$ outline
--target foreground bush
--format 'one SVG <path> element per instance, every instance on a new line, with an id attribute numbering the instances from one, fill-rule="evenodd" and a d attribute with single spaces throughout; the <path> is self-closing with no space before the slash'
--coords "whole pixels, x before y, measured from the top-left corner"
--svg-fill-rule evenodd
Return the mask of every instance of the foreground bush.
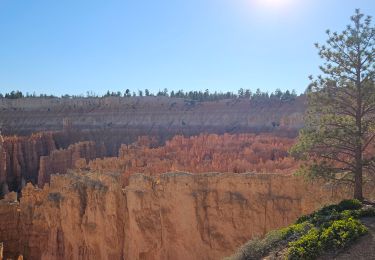
<path id="1" fill-rule="evenodd" d="M 333 221 L 329 227 L 321 229 L 315 228 L 311 229 L 306 235 L 304 235 L 297 240 L 289 243 L 289 247 L 287 255 L 288 259 L 315 259 L 323 250 L 327 251 L 340 249 L 345 247 L 353 241 L 359 237 L 367 232 L 367 228 L 358 220 L 357 220 L 350 217 L 345 219 Z"/>
<path id="2" fill-rule="evenodd" d="M 322 245 L 320 239 L 320 235 L 318 229 L 314 228 L 313 228 L 305 235 L 304 235 L 297 240 L 289 243 L 289 247 L 287 257 L 288 255 L 288 259 L 315 259 L 315 257 L 319 255 L 322 249 Z"/>
<path id="3" fill-rule="evenodd" d="M 334 221 L 331 226 L 323 230 L 320 237 L 321 239 L 323 248 L 328 249 L 339 249 L 344 247 L 352 241 L 356 239 L 367 232 L 367 228 L 358 220 L 356 220 L 351 217 L 347 219 Z"/>
<path id="4" fill-rule="evenodd" d="M 336 251 L 342 249 L 367 232 L 367 228 L 360 222 L 359 218 L 366 217 L 375 217 L 375 209 L 372 207 L 364 206 L 359 200 L 344 200 L 338 204 L 326 206 L 311 214 L 300 217 L 294 224 L 282 229 L 270 232 L 262 240 L 258 239 L 251 240 L 241 247 L 234 256 L 228 259 L 235 260 L 241 260 L 260 259 L 270 253 L 272 250 L 286 248 L 285 258 L 293 260 L 298 259 L 315 259 L 321 254 L 328 251 Z"/>
<path id="5" fill-rule="evenodd" d="M 284 236 L 283 232 L 280 230 L 275 230 L 270 232 L 262 239 L 254 239 L 249 241 L 240 248 L 235 255 L 226 260 L 253 260 L 260 259 L 264 255 L 268 253 L 283 240 Z"/>

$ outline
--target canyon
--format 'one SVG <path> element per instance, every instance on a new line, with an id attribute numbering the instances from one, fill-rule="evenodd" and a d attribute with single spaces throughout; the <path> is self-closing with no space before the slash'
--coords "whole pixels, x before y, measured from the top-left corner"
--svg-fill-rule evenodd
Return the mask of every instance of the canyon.
<path id="1" fill-rule="evenodd" d="M 16 259 L 21 256 L 26 259 L 219 259 L 232 254 L 236 248 L 251 238 L 264 235 L 267 231 L 288 225 L 301 215 L 308 213 L 326 204 L 350 197 L 351 187 L 307 181 L 292 175 L 300 163 L 289 156 L 288 151 L 295 141 L 296 134 L 303 124 L 304 100 L 302 95 L 295 100 L 286 102 L 272 100 L 258 104 L 246 99 L 234 99 L 205 102 L 162 97 L 64 99 L 34 98 L 12 100 L 0 99 L 0 163 L 0 240 L 5 258 Z M 374 187 L 368 184 L 365 192 L 368 198 L 375 198 Z"/>
<path id="2" fill-rule="evenodd" d="M 27 182 L 42 185 L 43 180 L 38 181 L 38 174 L 41 167 L 43 173 L 47 159 L 39 160 L 43 156 L 48 156 L 55 150 L 65 149 L 80 142 L 95 142 L 95 151 L 91 151 L 97 158 L 118 156 L 122 144 L 128 145 L 137 141 L 140 136 L 147 136 L 153 139 L 152 147 L 160 146 L 175 135 L 192 136 L 204 133 L 210 134 L 239 133 L 271 133 L 276 136 L 287 137 L 295 137 L 299 128 L 303 125 L 304 101 L 304 95 L 294 100 L 284 102 L 280 100 L 270 100 L 263 102 L 257 102 L 244 98 L 201 102 L 179 98 L 155 97 L 138 97 L 124 98 L 118 97 L 96 98 L 34 98 L 12 99 L 0 98 L 0 129 L 4 137 L 0 141 L 0 197 L 9 191 L 20 191 Z M 65 173 L 66 168 L 51 169 L 55 173 Z M 85 160 L 94 159 L 92 154 L 90 158 L 85 155 Z"/>

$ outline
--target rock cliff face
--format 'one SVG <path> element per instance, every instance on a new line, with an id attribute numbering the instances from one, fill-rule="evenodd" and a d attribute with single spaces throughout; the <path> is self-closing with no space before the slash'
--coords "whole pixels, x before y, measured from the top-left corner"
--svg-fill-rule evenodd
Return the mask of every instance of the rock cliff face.
<path id="1" fill-rule="evenodd" d="M 138 132 L 144 134 L 155 131 L 177 134 L 193 135 L 205 132 L 209 133 L 271 131 L 279 129 L 286 132 L 291 131 L 295 133 L 296 129 L 302 126 L 302 115 L 304 111 L 304 97 L 299 97 L 295 101 L 283 102 L 276 100 L 272 100 L 264 102 L 256 102 L 246 99 L 231 99 L 212 102 L 199 102 L 177 98 L 155 97 L 144 97 L 130 98 L 110 97 L 106 98 L 78 99 L 58 98 L 47 99 L 43 98 L 27 98 L 14 100 L 6 99 L 0 99 L 0 126 L 5 134 L 28 134 L 40 131 L 54 131 L 63 129 L 66 131 L 85 130 L 93 133 L 104 130 L 107 134 L 121 132 Z"/>
<path id="2" fill-rule="evenodd" d="M 7 158 L 5 148 L 3 144 L 4 144 L 4 140 L 2 136 L 0 134 L 0 196 L 8 192 L 8 185 L 6 181 L 7 172 L 6 170 L 7 162 Z"/>
<path id="3" fill-rule="evenodd" d="M 28 182 L 37 183 L 37 179 L 39 167 L 39 159 L 40 157 L 48 154 L 56 148 L 52 133 L 46 132 L 44 133 L 40 133 L 34 134 L 28 137 L 1 137 L 2 141 L 0 144 L 0 196 L 3 195 L 9 191 L 20 191 L 23 185 Z"/>
<path id="4" fill-rule="evenodd" d="M 18 204 L 16 193 L 9 193 L 3 200 L 0 200 L 0 241 L 6 246 L 3 249 L 4 259 L 10 257 L 13 259 L 17 259 L 20 248 L 20 241 L 21 237 L 19 231 L 20 212 L 19 203 Z"/>
<path id="5" fill-rule="evenodd" d="M 82 158 L 84 166 L 90 160 L 103 157 L 105 154 L 105 149 L 104 145 L 97 145 L 93 142 L 81 142 L 71 145 L 66 149 L 61 149 L 52 151 L 49 155 L 40 157 L 40 164 L 38 176 L 38 183 L 39 187 L 43 187 L 44 183 L 49 183 L 51 173 L 52 174 L 65 174 L 68 169 L 72 169 L 80 165 L 76 165 Z"/>
<path id="6" fill-rule="evenodd" d="M 42 133 L 37 133 L 27 137 L 18 137 L 14 136 L 8 137 L 3 137 L 0 134 L 0 197 L 6 194 L 10 191 L 15 191 L 19 192 L 26 183 L 29 182 L 43 186 L 43 184 L 49 181 L 49 176 L 54 173 L 65 174 L 68 169 L 75 168 L 76 164 L 82 158 L 86 164 L 90 160 L 103 157 L 107 152 L 103 144 L 98 145 L 93 142 L 79 142 L 70 146 L 66 149 L 58 149 L 55 138 L 56 132 L 44 132 Z"/>
<path id="7" fill-rule="evenodd" d="M 0 212 L 10 212 L 11 216 L 7 221 L 18 221 L 18 226 L 7 225 L 0 219 L 0 229 L 7 226 L 8 230 L 0 233 L 0 241 L 5 241 L 5 248 L 9 248 L 6 256 L 21 254 L 27 259 L 218 259 L 231 253 L 251 237 L 261 235 L 270 230 L 289 224 L 302 214 L 308 213 L 328 202 L 336 202 L 350 194 L 346 188 L 314 184 L 308 184 L 299 179 L 289 176 L 262 174 L 204 174 L 170 173 L 153 177 L 137 174 L 130 177 L 128 187 L 121 186 L 120 175 L 89 172 L 79 172 L 63 175 L 51 176 L 51 184 L 38 189 L 29 184 L 23 189 L 20 204 L 4 209 L 0 206 Z M 5 238 L 9 233 L 18 234 L 19 242 Z M 368 189 L 373 193 L 368 195 L 374 197 L 374 189 Z"/>

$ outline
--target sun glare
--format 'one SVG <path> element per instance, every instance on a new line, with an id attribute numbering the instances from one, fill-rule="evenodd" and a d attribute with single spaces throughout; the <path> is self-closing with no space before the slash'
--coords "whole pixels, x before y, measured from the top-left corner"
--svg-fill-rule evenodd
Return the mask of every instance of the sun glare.
<path id="1" fill-rule="evenodd" d="M 282 21 L 290 21 L 301 14 L 305 10 L 307 6 L 310 1 L 306 0 L 300 1 L 302 0 L 238 0 L 238 3 L 242 3 L 242 7 L 244 7 L 243 12 L 251 13 L 250 18 L 258 22 L 269 21 L 273 21 L 283 19 Z"/>
<path id="2" fill-rule="evenodd" d="M 294 3 L 295 3 L 295 0 L 254 0 L 257 6 L 259 7 L 276 10 L 292 8 Z"/>

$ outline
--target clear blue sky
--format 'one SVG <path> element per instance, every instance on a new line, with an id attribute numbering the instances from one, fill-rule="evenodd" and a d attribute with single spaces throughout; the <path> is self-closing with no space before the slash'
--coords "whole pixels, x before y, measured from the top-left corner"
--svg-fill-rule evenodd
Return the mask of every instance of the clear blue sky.
<path id="1" fill-rule="evenodd" d="M 61 95 L 66 93 L 83 94 L 90 90 L 102 95 L 108 90 L 115 91 L 148 89 L 154 92 L 167 88 L 171 90 L 187 90 L 236 91 L 240 88 L 261 89 L 265 91 L 293 89 L 303 93 L 308 83 L 308 75 L 317 74 L 320 61 L 313 43 L 325 41 L 325 29 L 343 30 L 355 8 L 360 8 L 366 14 L 375 16 L 375 0 L 146 0 L 65 0 L 61 1 L 45 0 L 0 0 L 0 92 L 4 93 L 13 90 Z"/>

